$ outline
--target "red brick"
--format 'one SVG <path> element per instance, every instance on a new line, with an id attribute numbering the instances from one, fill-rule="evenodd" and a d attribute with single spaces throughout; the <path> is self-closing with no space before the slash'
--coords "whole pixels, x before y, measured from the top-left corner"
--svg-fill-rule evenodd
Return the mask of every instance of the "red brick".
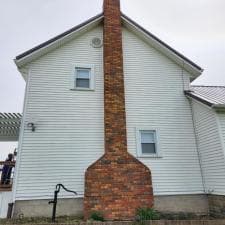
<path id="1" fill-rule="evenodd" d="M 105 0 L 104 3 L 104 106 L 105 116 L 104 120 L 105 128 L 105 154 L 96 162 L 88 168 L 85 174 L 85 186 L 84 209 L 85 218 L 87 219 L 92 211 L 101 211 L 107 220 L 128 220 L 134 218 L 137 208 L 142 207 L 153 207 L 153 194 L 151 177 L 151 173 L 149 169 L 134 157 L 128 153 L 127 148 L 126 120 L 124 82 L 123 67 L 122 34 L 121 19 L 120 4 L 120 0 Z"/>

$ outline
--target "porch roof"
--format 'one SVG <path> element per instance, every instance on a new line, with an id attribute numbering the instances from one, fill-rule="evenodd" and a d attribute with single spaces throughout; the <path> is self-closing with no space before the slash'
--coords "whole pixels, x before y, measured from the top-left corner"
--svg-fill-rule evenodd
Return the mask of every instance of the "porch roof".
<path id="1" fill-rule="evenodd" d="M 0 111 L 0 141 L 18 141 L 19 136 L 19 132 L 21 121 L 22 115 L 19 113 L 1 113 Z"/>

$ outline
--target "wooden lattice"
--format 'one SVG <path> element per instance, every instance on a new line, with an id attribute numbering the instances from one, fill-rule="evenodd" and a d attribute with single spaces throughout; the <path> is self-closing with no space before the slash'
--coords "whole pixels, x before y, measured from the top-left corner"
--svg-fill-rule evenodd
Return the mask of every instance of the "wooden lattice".
<path id="1" fill-rule="evenodd" d="M 0 113 L 0 141 L 14 141 L 18 140 L 19 132 L 21 121 L 22 115 L 19 113 Z"/>

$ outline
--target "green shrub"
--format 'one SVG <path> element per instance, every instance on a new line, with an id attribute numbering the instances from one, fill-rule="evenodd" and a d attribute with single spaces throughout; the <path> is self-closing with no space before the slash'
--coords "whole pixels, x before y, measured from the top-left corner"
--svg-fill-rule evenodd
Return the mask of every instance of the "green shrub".
<path id="1" fill-rule="evenodd" d="M 139 208 L 137 211 L 136 217 L 138 221 L 154 220 L 158 220 L 160 217 L 158 213 L 152 208 Z"/>
<path id="2" fill-rule="evenodd" d="M 104 221 L 104 218 L 102 213 L 98 211 L 94 211 L 96 212 L 92 212 L 90 216 L 90 220 L 91 219 L 95 221 Z"/>

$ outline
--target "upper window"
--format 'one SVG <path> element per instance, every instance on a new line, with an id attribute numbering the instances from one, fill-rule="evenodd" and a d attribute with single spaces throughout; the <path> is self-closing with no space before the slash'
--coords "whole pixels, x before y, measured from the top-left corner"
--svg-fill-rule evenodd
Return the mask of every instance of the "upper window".
<path id="1" fill-rule="evenodd" d="M 93 90 L 94 88 L 94 67 L 91 65 L 75 65 L 77 66 L 73 67 L 73 73 L 71 85 L 71 89 L 80 90 Z"/>
<path id="2" fill-rule="evenodd" d="M 78 88 L 86 88 L 90 89 L 91 72 L 91 69 L 89 68 L 82 68 L 76 67 L 75 70 L 76 77 L 75 82 L 75 87 Z"/>
<path id="3" fill-rule="evenodd" d="M 149 157 L 160 157 L 159 152 L 157 140 L 157 135 L 156 130 L 139 129 L 137 132 L 138 146 L 137 144 L 138 152 L 138 156 Z"/>

